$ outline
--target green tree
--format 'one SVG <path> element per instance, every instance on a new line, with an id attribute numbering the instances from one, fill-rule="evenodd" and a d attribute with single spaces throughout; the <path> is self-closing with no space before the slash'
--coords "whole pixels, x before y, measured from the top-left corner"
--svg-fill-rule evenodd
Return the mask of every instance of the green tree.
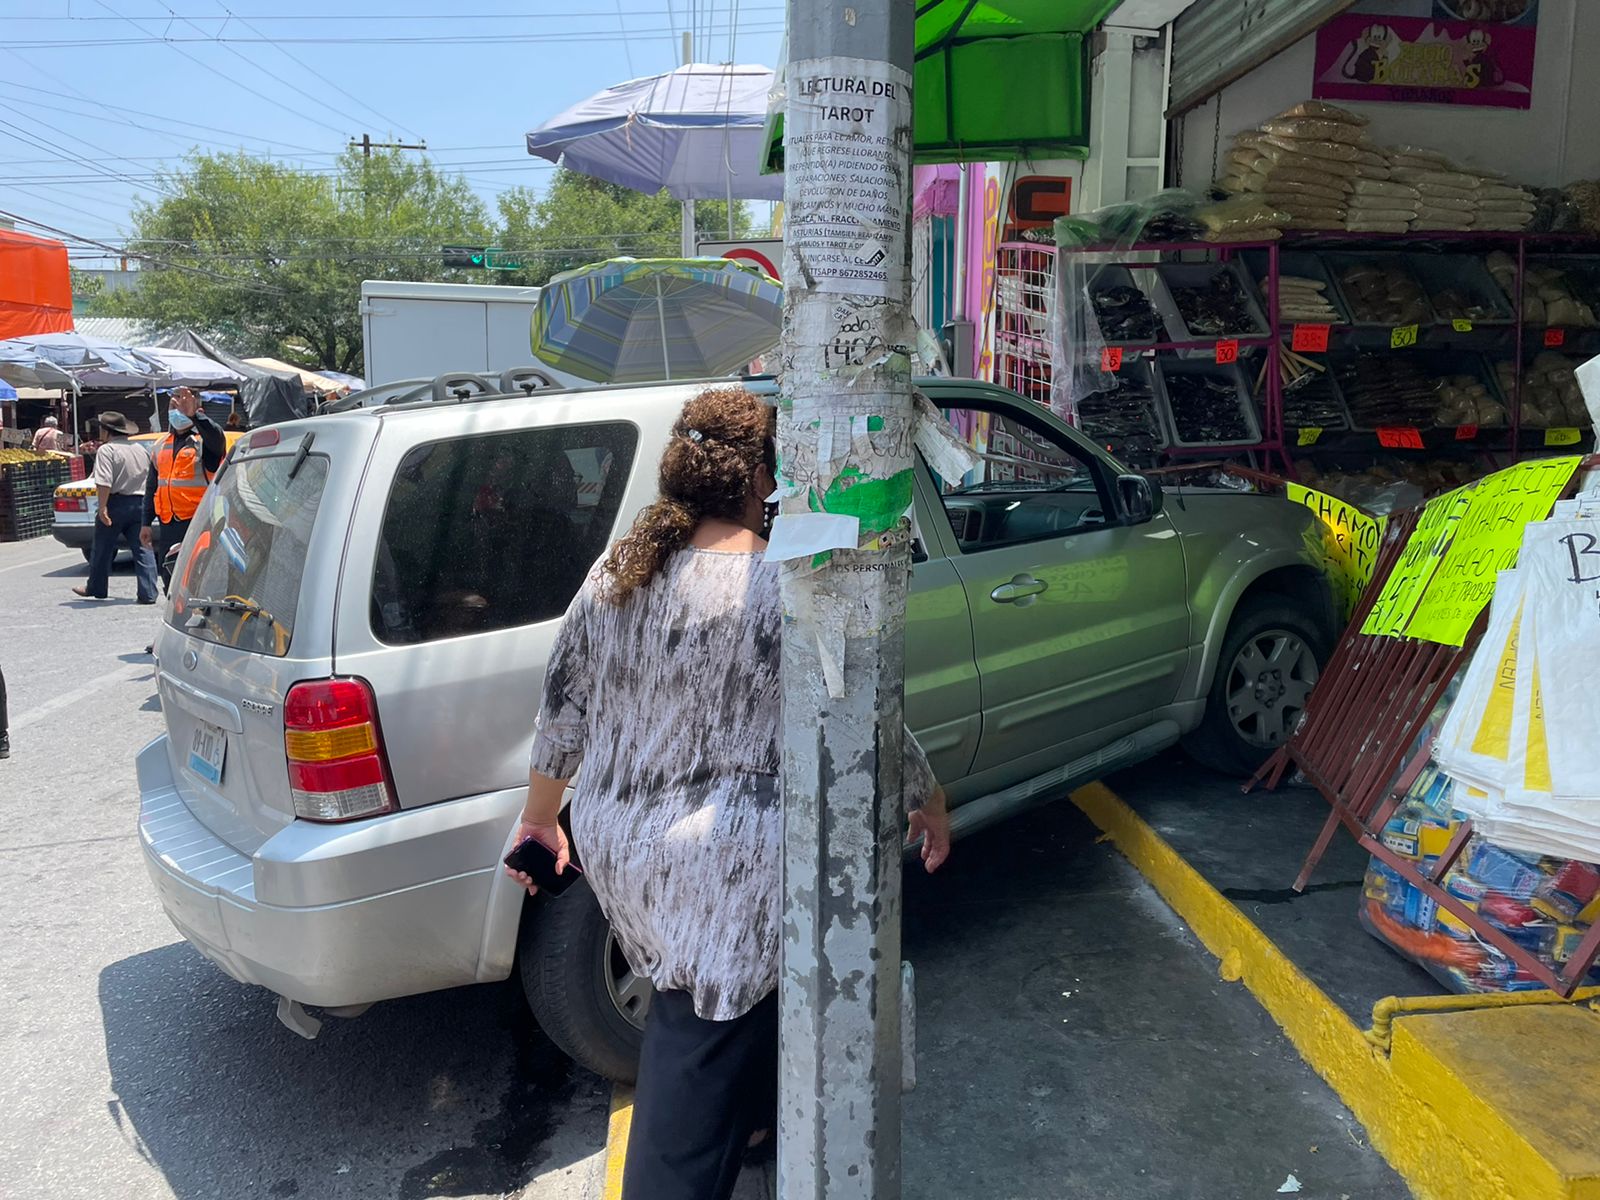
<path id="1" fill-rule="evenodd" d="M 443 173 L 426 159 L 407 158 L 401 151 L 377 152 L 369 159 L 354 151 L 343 155 L 332 174 L 315 173 L 244 154 L 195 154 L 160 181 L 167 196 L 135 209 L 129 250 L 142 260 L 139 287 L 104 295 L 96 309 L 102 313 L 140 318 L 163 328 L 192 327 L 248 353 L 290 358 L 317 367 L 350 372 L 362 356 L 359 286 L 363 279 L 428 280 L 456 276 L 440 265 L 440 246 L 451 243 L 488 244 L 494 228 L 486 207 L 461 178 Z"/>
<path id="2" fill-rule="evenodd" d="M 505 281 L 540 286 L 556 273 L 614 257 L 677 257 L 681 248 L 681 205 L 664 190 L 651 196 L 560 168 L 542 195 L 523 187 L 512 188 L 499 196 L 500 244 L 523 255 L 526 266 Z M 696 204 L 696 229 L 704 240 L 724 240 L 728 234 L 728 204 L 723 201 L 701 201 Z M 735 239 L 750 236 L 751 220 L 747 203 L 734 201 L 733 226 Z"/>

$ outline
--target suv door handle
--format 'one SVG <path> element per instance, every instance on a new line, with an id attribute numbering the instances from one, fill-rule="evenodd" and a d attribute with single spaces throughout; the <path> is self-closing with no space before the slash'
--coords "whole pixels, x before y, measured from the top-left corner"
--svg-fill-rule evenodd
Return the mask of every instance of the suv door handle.
<path id="1" fill-rule="evenodd" d="M 991 599 L 997 603 L 1014 604 L 1024 607 L 1034 603 L 1036 597 L 1048 589 L 1048 584 L 1027 574 L 1018 574 L 1008 583 L 1000 585 L 991 592 Z"/>

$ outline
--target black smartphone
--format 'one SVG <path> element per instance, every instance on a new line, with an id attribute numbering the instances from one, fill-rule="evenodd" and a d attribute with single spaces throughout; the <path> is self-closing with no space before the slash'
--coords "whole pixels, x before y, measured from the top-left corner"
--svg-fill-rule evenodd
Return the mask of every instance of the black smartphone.
<path id="1" fill-rule="evenodd" d="M 503 861 L 507 867 L 530 876 L 541 892 L 553 896 L 561 895 L 583 874 L 576 864 L 569 862 L 559 875 L 556 871 L 556 854 L 542 843 L 531 837 L 516 845 Z"/>

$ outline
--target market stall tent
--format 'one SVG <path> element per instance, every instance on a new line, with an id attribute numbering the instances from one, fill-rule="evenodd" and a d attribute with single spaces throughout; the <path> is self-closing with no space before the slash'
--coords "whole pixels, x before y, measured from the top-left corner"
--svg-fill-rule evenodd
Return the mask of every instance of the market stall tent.
<path id="1" fill-rule="evenodd" d="M 60 242 L 0 228 L 0 340 L 35 334 L 68 331 L 73 329 L 70 277 L 66 247 Z"/>

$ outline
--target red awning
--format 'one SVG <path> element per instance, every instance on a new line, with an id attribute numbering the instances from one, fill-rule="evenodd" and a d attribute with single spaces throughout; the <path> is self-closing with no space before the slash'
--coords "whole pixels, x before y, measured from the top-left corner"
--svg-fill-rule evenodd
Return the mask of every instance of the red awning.
<path id="1" fill-rule="evenodd" d="M 66 246 L 60 242 L 0 228 L 0 340 L 40 333 L 71 331 L 73 327 L 71 287 Z"/>

